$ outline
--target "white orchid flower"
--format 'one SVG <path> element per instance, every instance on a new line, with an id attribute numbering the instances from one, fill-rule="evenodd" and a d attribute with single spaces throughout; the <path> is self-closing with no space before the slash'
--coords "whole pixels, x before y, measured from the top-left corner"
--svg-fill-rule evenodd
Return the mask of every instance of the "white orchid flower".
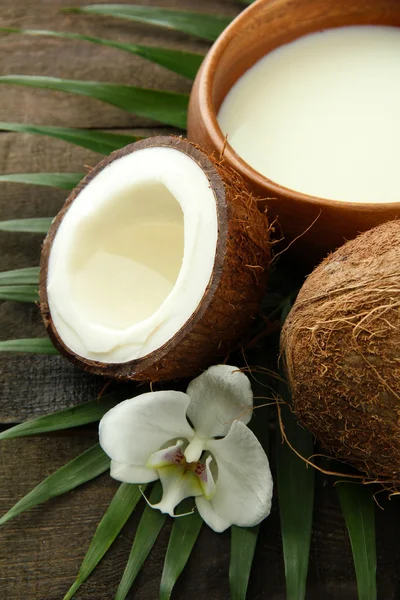
<path id="1" fill-rule="evenodd" d="M 163 496 L 160 502 L 152 506 L 174 517 L 174 508 L 185 498 L 193 496 L 201 517 L 214 531 L 221 532 L 233 524 L 244 527 L 253 526 L 262 521 L 270 512 L 273 485 L 267 457 L 256 437 L 246 425 L 251 420 L 253 397 L 249 379 L 235 367 L 219 364 L 209 369 L 190 383 L 186 393 L 175 391 L 152 392 L 121 402 L 104 415 L 99 426 L 100 445 L 111 458 L 111 476 L 120 481 L 131 483 L 146 483 L 160 479 L 163 487 Z"/>

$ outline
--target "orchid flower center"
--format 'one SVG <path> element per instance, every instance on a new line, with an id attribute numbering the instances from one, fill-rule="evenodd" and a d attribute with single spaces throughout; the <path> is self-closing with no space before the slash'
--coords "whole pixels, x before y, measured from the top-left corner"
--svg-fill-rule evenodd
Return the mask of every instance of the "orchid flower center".
<path id="1" fill-rule="evenodd" d="M 184 468 L 184 472 L 191 471 L 195 473 L 199 478 L 204 474 L 206 468 L 205 464 L 198 461 L 188 462 L 185 457 L 180 448 L 178 448 L 173 460 L 174 464 L 179 465 Z"/>
<path id="2" fill-rule="evenodd" d="M 174 514 L 175 507 L 184 499 L 188 497 L 204 496 L 208 500 L 215 494 L 215 484 L 213 476 L 210 469 L 210 464 L 213 456 L 209 455 L 204 461 L 200 460 L 196 461 L 188 462 L 182 449 L 184 442 L 179 439 L 175 445 L 158 451 L 151 455 L 148 460 L 146 466 L 157 470 L 160 479 L 163 487 L 163 495 L 162 499 L 159 503 L 151 506 L 171 516 L 178 516 Z"/>

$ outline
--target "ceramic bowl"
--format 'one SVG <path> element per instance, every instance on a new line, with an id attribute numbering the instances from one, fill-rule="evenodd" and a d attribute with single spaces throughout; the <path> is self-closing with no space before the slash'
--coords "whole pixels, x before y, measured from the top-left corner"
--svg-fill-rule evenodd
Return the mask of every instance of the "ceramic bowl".
<path id="1" fill-rule="evenodd" d="M 400 26 L 400 0 L 258 0 L 238 16 L 221 35 L 208 53 L 196 78 L 190 100 L 188 123 L 188 137 L 209 151 L 221 154 L 225 141 L 217 121 L 217 113 L 226 95 L 242 74 L 267 53 L 280 46 L 312 32 L 349 25 L 383 25 Z M 329 251 L 342 244 L 344 240 L 354 238 L 357 234 L 383 222 L 400 216 L 400 202 L 390 203 L 357 203 L 323 199 L 288 189 L 262 175 L 250 167 L 227 143 L 223 156 L 245 179 L 256 196 L 260 197 L 260 208 L 267 206 L 270 220 L 277 217 L 287 245 L 300 236 L 292 246 L 297 256 L 309 263 L 316 263 Z"/>

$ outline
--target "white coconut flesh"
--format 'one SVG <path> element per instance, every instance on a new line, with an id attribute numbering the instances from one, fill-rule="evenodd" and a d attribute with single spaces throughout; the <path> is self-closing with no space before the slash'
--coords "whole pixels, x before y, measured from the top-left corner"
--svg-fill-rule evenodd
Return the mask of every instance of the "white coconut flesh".
<path id="1" fill-rule="evenodd" d="M 151 146 L 116 159 L 97 174 L 76 197 L 64 217 L 54 238 L 50 254 L 47 278 L 47 292 L 52 321 L 64 345 L 81 357 L 106 363 L 121 363 L 140 358 L 159 348 L 175 335 L 197 309 L 212 275 L 218 234 L 216 201 L 208 179 L 200 166 L 186 154 L 174 148 Z"/>

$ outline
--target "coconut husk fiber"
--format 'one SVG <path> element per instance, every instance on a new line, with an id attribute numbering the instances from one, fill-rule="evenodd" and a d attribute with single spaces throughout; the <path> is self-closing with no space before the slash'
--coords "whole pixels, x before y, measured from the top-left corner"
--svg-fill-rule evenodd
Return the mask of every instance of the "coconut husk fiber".
<path id="1" fill-rule="evenodd" d="M 400 486 L 400 221 L 391 221 L 362 234 L 330 255 L 313 271 L 304 284 L 284 326 L 281 337 L 281 350 L 289 383 L 292 391 L 294 410 L 303 424 L 310 429 L 326 450 L 357 467 L 369 477 L 396 486 Z"/>
<path id="2" fill-rule="evenodd" d="M 41 263 L 40 288 L 40 303 L 43 319 L 48 333 L 56 348 L 66 357 L 85 370 L 100 375 L 121 380 L 158 381 L 194 376 L 209 365 L 225 359 L 229 351 L 234 348 L 247 333 L 257 314 L 265 289 L 270 256 L 269 227 L 267 217 L 258 210 L 257 205 L 242 179 L 220 159 L 208 155 L 195 145 L 181 138 L 169 136 L 149 138 L 135 143 L 113 153 L 92 169 L 71 194 L 53 223 L 43 245 Z M 200 304 L 182 328 L 161 347 L 141 358 L 123 363 L 102 363 L 78 356 L 65 345 L 53 323 L 47 297 L 47 269 L 53 241 L 64 216 L 83 188 L 104 168 L 116 159 L 141 149 L 160 146 L 177 149 L 192 158 L 202 169 L 209 181 L 215 197 L 218 223 L 218 237 L 213 272 Z"/>

